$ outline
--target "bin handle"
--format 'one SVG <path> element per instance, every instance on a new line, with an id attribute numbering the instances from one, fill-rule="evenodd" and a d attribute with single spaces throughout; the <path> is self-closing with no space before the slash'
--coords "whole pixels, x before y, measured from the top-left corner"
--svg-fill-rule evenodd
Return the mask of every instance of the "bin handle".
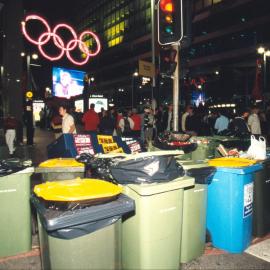
<path id="1" fill-rule="evenodd" d="M 70 226 L 66 228 L 58 229 L 54 231 L 51 231 L 47 232 L 50 236 L 61 239 L 67 239 L 65 240 L 73 239 L 92 233 L 98 230 L 111 225 L 118 221 L 121 217 L 122 216 L 115 216 L 110 218 L 102 220 L 92 222 L 78 225 L 74 226 Z"/>

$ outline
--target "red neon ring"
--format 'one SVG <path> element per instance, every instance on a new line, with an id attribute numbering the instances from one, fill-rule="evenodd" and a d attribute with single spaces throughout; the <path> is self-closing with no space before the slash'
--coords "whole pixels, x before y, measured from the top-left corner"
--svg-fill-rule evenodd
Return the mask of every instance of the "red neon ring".
<path id="1" fill-rule="evenodd" d="M 74 64 L 79 65 L 83 65 L 87 63 L 89 59 L 90 56 L 87 54 L 86 53 L 86 58 L 81 62 L 79 62 L 73 59 L 71 55 L 70 56 L 70 51 L 68 50 L 67 49 L 66 54 L 67 58 Z M 71 46 L 73 42 L 77 45 L 77 43 L 81 44 L 79 46 L 81 45 L 86 47 L 84 43 L 80 40 L 72 40 L 67 44 L 67 48 L 71 47 Z"/>
<path id="2" fill-rule="evenodd" d="M 39 45 L 39 43 L 38 41 L 31 38 L 28 34 L 25 27 L 27 21 L 28 22 L 30 20 L 38 20 L 42 22 L 46 28 L 48 33 L 52 32 L 51 31 L 50 27 L 46 21 L 46 20 L 41 17 L 37 15 L 28 15 L 25 19 L 24 23 L 23 21 L 22 24 L 22 29 L 23 33 L 28 40 L 29 41 L 34 44 L 37 45 Z M 43 41 L 41 45 L 43 45 L 49 41 L 50 37 L 49 35 L 48 38 Z"/>
<path id="3" fill-rule="evenodd" d="M 60 54 L 56 56 L 52 57 L 46 54 L 43 49 L 41 44 L 38 44 L 38 47 L 41 54 L 46 58 L 51 61 L 55 61 L 61 59 L 61 56 L 62 58 L 65 52 L 63 48 L 60 48 L 61 50 Z M 63 40 L 57 35 L 53 33 L 43 33 L 39 38 L 39 42 L 41 42 L 43 38 L 47 35 L 50 37 L 52 36 L 57 38 L 58 40 L 59 38 L 60 44 L 61 42 L 64 46 L 64 44 Z"/>
<path id="4" fill-rule="evenodd" d="M 59 28 L 64 28 L 68 29 L 71 33 L 75 41 L 76 39 L 77 41 L 77 35 L 73 28 L 70 26 L 66 24 L 58 24 L 58 26 L 57 24 L 53 30 L 53 33 L 56 35 L 58 35 L 56 33 Z M 75 43 L 72 47 L 68 49 L 66 45 L 66 47 L 62 45 L 57 42 L 56 36 L 55 36 L 53 36 L 54 43 L 58 48 L 63 49 L 66 51 L 71 50 L 73 50 L 76 46 L 77 44 Z"/>
<path id="5" fill-rule="evenodd" d="M 84 35 L 92 35 L 94 38 L 97 44 L 97 47 L 96 52 L 92 53 L 91 54 L 88 48 L 87 47 L 87 51 L 83 48 L 81 47 L 81 43 L 79 46 L 82 51 L 87 55 L 91 56 L 95 56 L 100 52 L 101 48 L 101 44 L 99 39 L 97 35 L 91 31 L 87 30 L 83 32 L 82 32 L 80 36 L 79 35 L 79 40 L 83 42 L 82 39 Z"/>

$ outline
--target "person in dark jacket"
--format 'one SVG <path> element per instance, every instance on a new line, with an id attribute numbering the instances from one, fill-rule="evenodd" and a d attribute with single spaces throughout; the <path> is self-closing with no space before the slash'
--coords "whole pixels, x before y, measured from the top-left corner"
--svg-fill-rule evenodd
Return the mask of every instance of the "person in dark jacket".
<path id="1" fill-rule="evenodd" d="M 112 116 L 107 112 L 109 111 L 104 111 L 103 114 L 103 116 L 100 121 L 99 125 L 99 129 L 101 134 L 109 135 L 113 135 L 113 133 L 115 126 L 115 121 Z"/>
<path id="2" fill-rule="evenodd" d="M 249 110 L 247 109 L 241 109 L 239 112 L 238 116 L 234 118 L 234 119 L 230 125 L 229 124 L 229 129 L 237 136 L 243 136 L 251 134 L 248 126 L 247 121 L 249 114 Z"/>

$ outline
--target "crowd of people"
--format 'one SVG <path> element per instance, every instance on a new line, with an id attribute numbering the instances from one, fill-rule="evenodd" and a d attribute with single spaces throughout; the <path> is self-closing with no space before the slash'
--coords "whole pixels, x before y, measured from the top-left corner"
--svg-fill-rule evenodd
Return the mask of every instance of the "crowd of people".
<path id="1" fill-rule="evenodd" d="M 150 107 L 145 107 L 143 112 L 139 113 L 135 108 L 128 110 L 118 110 L 114 107 L 107 110 L 102 109 L 98 114 L 95 110 L 95 105 L 91 104 L 89 109 L 83 115 L 79 116 L 75 113 L 75 109 L 71 110 L 65 105 L 60 105 L 58 109 L 49 114 L 49 118 L 45 121 L 46 125 L 42 124 L 44 122 L 41 116 L 40 128 L 48 128 L 53 130 L 56 139 L 63 133 L 77 133 L 77 131 L 89 134 L 100 134 L 139 138 L 144 142 L 146 146 L 161 132 L 173 130 L 173 108 L 172 104 L 165 106 L 160 106 L 154 110 Z M 264 136 L 268 139 L 270 132 L 270 106 L 263 110 L 256 106 L 246 108 L 238 109 L 236 114 L 224 108 L 220 108 L 217 110 L 210 110 L 204 106 L 195 107 L 188 105 L 179 115 L 179 132 L 186 133 L 195 136 L 210 136 L 215 134 L 229 136 L 248 136 L 251 134 Z M 15 150 L 14 144 L 18 122 L 10 115 L 5 118 L 4 125 L 6 142 L 11 156 Z M 33 144 L 33 138 L 28 140 L 30 144 Z M 32 130 L 34 126 L 30 125 Z"/>
<path id="2" fill-rule="evenodd" d="M 173 131 L 173 108 L 172 103 L 165 107 L 160 105 L 155 111 L 149 107 L 145 107 L 142 113 L 138 113 L 136 109 L 124 110 L 119 110 L 112 108 L 107 111 L 103 109 L 98 114 L 95 110 L 95 105 L 91 104 L 89 110 L 84 113 L 80 119 L 72 113 L 69 113 L 67 107 L 61 105 L 59 111 L 62 121 L 62 133 L 76 133 L 76 126 L 82 124 L 84 133 L 91 134 L 96 134 L 117 135 L 127 137 L 134 137 L 139 138 L 147 144 L 158 134 L 165 131 Z M 249 108 L 237 109 L 237 115 L 223 107 L 216 110 L 210 110 L 203 106 L 195 107 L 188 105 L 179 115 L 179 132 L 187 133 L 191 135 L 202 136 L 210 136 L 214 134 L 232 136 L 240 136 L 253 134 L 267 136 L 270 131 L 268 128 L 270 120 L 270 106 L 266 111 L 260 110 L 256 105 Z M 52 127 L 57 124 L 57 134 L 59 134 L 59 126 L 61 119 L 58 115 L 56 124 L 54 120 L 52 122 Z"/>

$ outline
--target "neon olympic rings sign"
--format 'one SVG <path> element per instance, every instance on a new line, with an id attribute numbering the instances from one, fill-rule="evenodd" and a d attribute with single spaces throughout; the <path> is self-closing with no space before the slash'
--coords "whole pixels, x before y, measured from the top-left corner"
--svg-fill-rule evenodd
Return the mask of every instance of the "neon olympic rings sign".
<path id="1" fill-rule="evenodd" d="M 94 57 L 100 52 L 101 48 L 101 44 L 99 39 L 97 35 L 90 30 L 86 30 L 81 33 L 78 37 L 74 29 L 69 25 L 62 23 L 56 25 L 52 31 L 47 21 L 43 18 L 37 15 L 31 14 L 33 15 L 28 15 L 22 23 L 22 31 L 27 40 L 33 44 L 37 45 L 40 53 L 47 59 L 51 61 L 56 61 L 62 58 L 66 53 L 66 56 L 73 64 L 78 65 L 83 65 L 87 63 L 90 57 Z M 31 20 L 37 20 L 41 22 L 46 28 L 46 32 L 42 33 L 36 40 L 29 35 L 26 30 L 26 23 Z M 52 56 L 48 55 L 43 49 L 43 45 L 47 44 L 51 38 L 51 36 L 55 46 L 60 50 L 59 54 Z M 90 35 L 95 40 L 96 44 L 96 48 L 95 52 L 91 52 L 83 41 L 83 39 L 86 35 Z M 56 33 L 60 28 L 66 29 L 70 32 L 73 38 L 69 41 L 65 43 L 62 38 Z M 79 50 L 86 55 L 86 58 L 79 62 L 73 59 L 71 55 L 71 51 L 73 50 L 78 46 Z"/>

